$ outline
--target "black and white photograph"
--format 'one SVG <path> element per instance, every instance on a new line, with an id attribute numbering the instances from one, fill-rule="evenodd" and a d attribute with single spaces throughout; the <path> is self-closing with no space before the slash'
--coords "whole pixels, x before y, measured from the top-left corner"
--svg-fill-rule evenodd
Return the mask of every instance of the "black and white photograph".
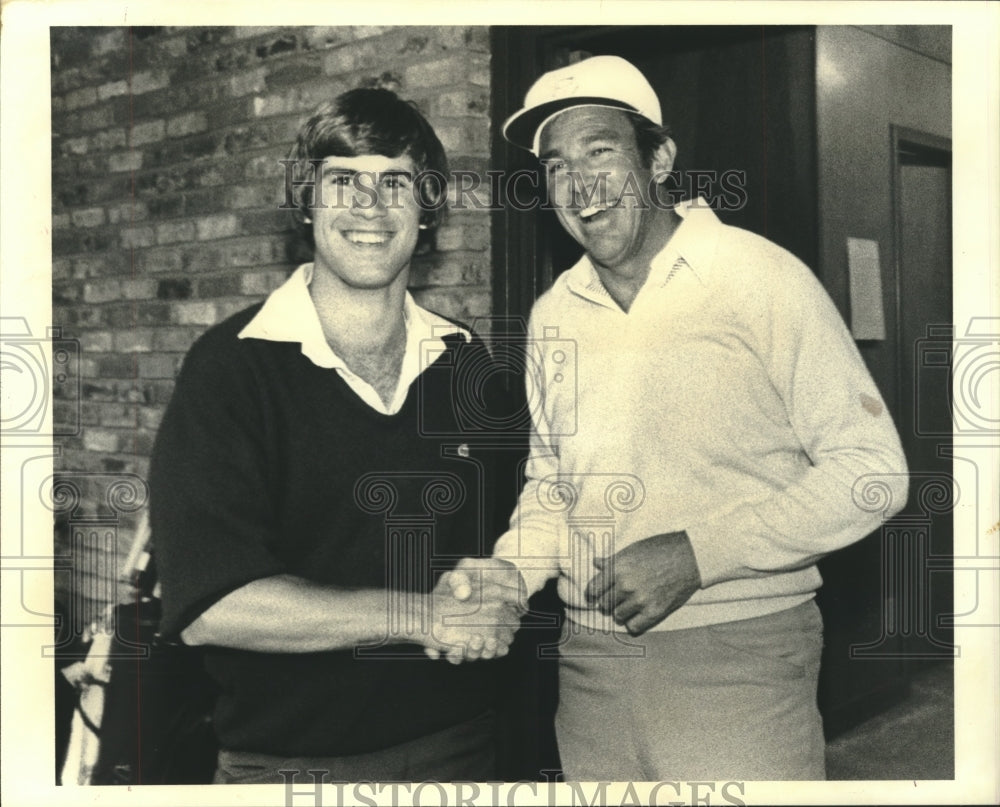
<path id="1" fill-rule="evenodd" d="M 232 6 L 5 3 L 2 33 L 2 622 L 4 803 L 226 805 L 995 803 L 998 799 L 1000 351 L 1000 3 L 549 3 Z"/>

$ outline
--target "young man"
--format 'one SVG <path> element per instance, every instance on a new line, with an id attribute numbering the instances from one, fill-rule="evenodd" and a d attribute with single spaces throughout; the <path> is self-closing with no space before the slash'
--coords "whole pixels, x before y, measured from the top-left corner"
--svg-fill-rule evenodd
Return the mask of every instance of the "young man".
<path id="1" fill-rule="evenodd" d="M 422 232 L 434 228 L 440 216 L 446 164 L 442 144 L 416 108 L 384 90 L 354 90 L 323 106 L 303 125 L 293 152 L 297 170 L 286 179 L 290 193 L 305 186 L 296 211 L 315 247 L 315 260 L 299 269 L 265 301 L 208 330 L 189 351 L 158 435 L 151 470 L 151 516 L 164 604 L 162 632 L 203 648 L 207 668 L 222 688 L 213 720 L 221 746 L 216 782 L 283 782 L 282 771 L 326 770 L 328 780 L 486 780 L 494 775 L 490 664 L 454 666 L 429 660 L 428 655 L 503 656 L 517 622 L 516 608 L 495 595 L 462 610 L 433 583 L 459 556 L 488 554 L 494 529 L 491 493 L 498 485 L 491 459 L 464 430 L 457 409 L 463 404 L 462 367 L 491 361 L 484 343 L 467 330 L 418 306 L 407 292 L 410 260 Z M 464 622 L 508 625 L 491 630 L 464 628 Z M 481 391 L 488 407 L 495 403 L 490 389 Z M 315 167 L 315 185 L 301 180 Z"/>
<path id="2" fill-rule="evenodd" d="M 531 593 L 556 576 L 568 615 L 562 646 L 557 734 L 565 775 L 572 780 L 823 779 L 824 740 L 815 698 L 823 630 L 814 595 L 821 582 L 815 563 L 821 556 L 863 537 L 903 506 L 907 494 L 906 465 L 896 432 L 878 391 L 832 303 L 809 269 L 782 248 L 756 235 L 722 224 L 703 200 L 671 207 L 655 195 L 674 164 L 675 146 L 663 128 L 659 100 L 642 74 L 622 58 L 601 56 L 547 73 L 528 91 L 524 106 L 503 127 L 507 139 L 540 157 L 559 221 L 587 253 L 534 304 L 530 329 L 538 356 L 530 366 L 529 388 L 539 391 L 528 477 L 509 530 L 498 541 L 494 555 L 518 567 Z M 884 511 L 865 507 L 865 483 L 880 485 L 890 500 Z M 509 579 L 509 565 L 465 560 L 462 568 L 498 570 L 482 578 Z M 576 383 L 566 383 L 564 348 L 567 340 L 576 345 Z M 453 571 L 451 585 L 471 583 Z M 558 327 L 558 341 L 543 337 Z"/>

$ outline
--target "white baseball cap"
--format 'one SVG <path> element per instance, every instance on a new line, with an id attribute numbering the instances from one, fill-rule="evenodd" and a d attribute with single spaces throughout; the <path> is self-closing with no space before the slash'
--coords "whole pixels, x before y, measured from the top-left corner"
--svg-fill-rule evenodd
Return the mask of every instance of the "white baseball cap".
<path id="1" fill-rule="evenodd" d="M 522 109 L 507 119 L 502 128 L 502 134 L 508 141 L 537 155 L 541 130 L 555 116 L 569 109 L 585 106 L 601 106 L 629 110 L 639 114 L 658 125 L 662 125 L 662 113 L 658 97 L 646 78 L 634 65 L 617 56 L 596 56 L 543 74 L 527 92 Z"/>

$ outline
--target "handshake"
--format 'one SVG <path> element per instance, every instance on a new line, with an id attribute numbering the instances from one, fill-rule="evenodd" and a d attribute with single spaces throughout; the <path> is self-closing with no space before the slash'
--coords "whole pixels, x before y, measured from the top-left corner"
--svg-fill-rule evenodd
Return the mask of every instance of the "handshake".
<path id="1" fill-rule="evenodd" d="M 520 618 L 526 612 L 527 592 L 520 573 L 512 563 L 494 558 L 465 558 L 452 570 L 444 574 L 432 593 L 428 595 L 431 629 L 419 639 L 428 658 L 438 659 L 444 656 L 453 664 L 480 659 L 490 659 L 505 656 L 520 624 Z"/>

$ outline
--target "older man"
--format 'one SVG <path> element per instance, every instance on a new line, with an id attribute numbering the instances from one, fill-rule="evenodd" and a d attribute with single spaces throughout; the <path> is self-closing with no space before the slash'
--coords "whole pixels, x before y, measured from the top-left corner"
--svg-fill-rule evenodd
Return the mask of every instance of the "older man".
<path id="1" fill-rule="evenodd" d="M 676 147 L 663 127 L 659 98 L 638 69 L 618 57 L 598 56 L 543 75 L 528 92 L 523 107 L 504 124 L 504 137 L 539 157 L 558 220 L 587 253 L 533 307 L 529 387 L 539 393 L 527 480 L 509 530 L 497 543 L 495 555 L 507 563 L 463 562 L 470 575 L 452 574 L 452 585 L 506 575 L 514 564 L 532 593 L 556 576 L 568 615 L 561 648 L 557 735 L 566 777 L 573 780 L 756 779 L 823 779 L 824 742 L 816 698 L 823 626 L 813 595 L 822 582 L 815 563 L 825 554 L 858 540 L 878 526 L 881 516 L 858 504 L 854 494 L 867 479 L 888 484 L 894 513 L 906 500 L 905 460 L 891 418 L 835 307 L 809 269 L 785 250 L 757 235 L 722 224 L 702 199 L 674 205 L 656 193 L 672 168 Z M 576 368 L 565 357 L 566 343 L 576 346 Z"/>

